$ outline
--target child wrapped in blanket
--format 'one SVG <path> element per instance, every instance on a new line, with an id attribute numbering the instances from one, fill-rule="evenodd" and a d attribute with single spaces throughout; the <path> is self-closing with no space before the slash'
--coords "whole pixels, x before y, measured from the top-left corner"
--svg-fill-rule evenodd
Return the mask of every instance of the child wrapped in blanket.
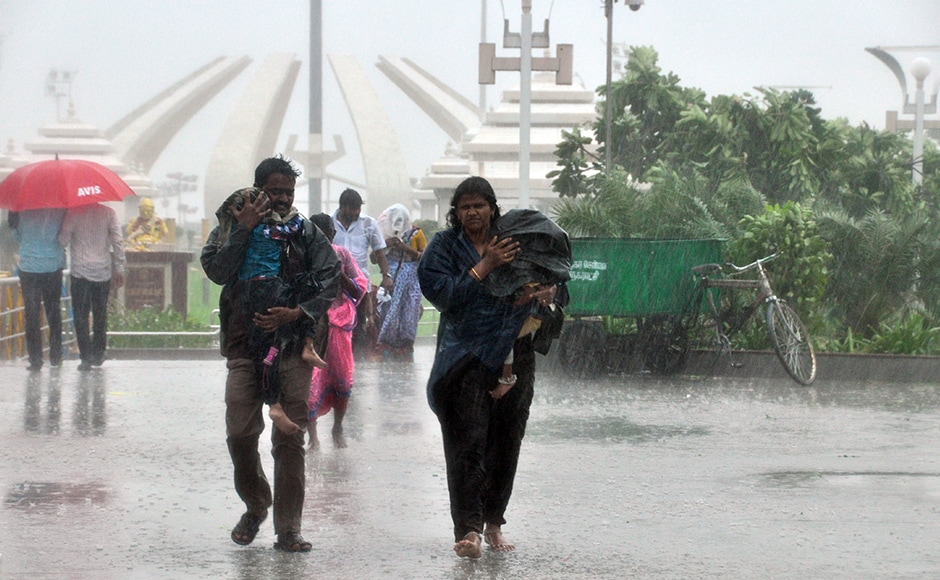
<path id="1" fill-rule="evenodd" d="M 293 307 L 314 297 L 319 289 L 311 274 L 301 273 L 293 280 L 286 280 L 281 276 L 284 248 L 292 236 L 303 234 L 304 220 L 300 213 L 293 212 L 284 218 L 273 212 L 251 231 L 250 242 L 238 273 L 240 291 L 235 293 L 238 298 L 235 305 L 249 321 L 255 313 L 262 313 L 275 306 Z M 296 432 L 300 427 L 288 418 L 280 403 L 280 386 L 278 378 L 278 361 L 292 334 L 290 327 L 283 327 L 268 333 L 255 324 L 250 324 L 247 341 L 250 357 L 254 362 L 256 370 L 262 377 L 260 396 L 269 407 L 269 415 L 275 427 L 288 434 Z M 328 329 L 328 322 L 325 315 L 317 324 L 302 320 L 304 339 L 302 359 L 312 366 L 322 368 L 327 365 L 317 351 L 318 346 L 322 351 Z M 228 232 L 235 220 L 230 208 L 240 209 L 247 198 L 254 199 L 263 192 L 256 188 L 246 188 L 235 192 L 227 198 L 217 212 L 222 231 Z"/>

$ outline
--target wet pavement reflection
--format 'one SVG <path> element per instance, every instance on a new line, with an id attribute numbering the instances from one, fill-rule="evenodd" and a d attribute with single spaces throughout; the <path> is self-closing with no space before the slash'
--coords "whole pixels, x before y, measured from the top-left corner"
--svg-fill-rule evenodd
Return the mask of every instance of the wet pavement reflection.
<path id="1" fill-rule="evenodd" d="M 234 493 L 224 437 L 223 360 L 109 361 L 101 368 L 81 373 L 72 366 L 29 372 L 21 364 L 0 365 L 0 578 L 422 578 L 931 577 L 940 569 L 936 540 L 940 533 L 940 391 L 937 385 L 821 380 L 807 388 L 783 379 L 658 378 L 646 375 L 617 375 L 575 380 L 560 373 L 540 373 L 505 532 L 518 549 L 511 553 L 486 552 L 479 561 L 458 560 L 453 554 L 440 433 L 423 395 L 434 349 L 428 342 L 418 346 L 414 363 L 360 362 L 345 427 L 347 449 L 334 449 L 329 437 L 330 415 L 320 420 L 321 449 L 308 456 L 304 536 L 315 544 L 311 554 L 295 555 L 274 551 L 270 518 L 250 547 L 235 546 L 228 535 L 243 509 Z M 270 444 L 265 436 L 262 454 L 271 477 Z"/>

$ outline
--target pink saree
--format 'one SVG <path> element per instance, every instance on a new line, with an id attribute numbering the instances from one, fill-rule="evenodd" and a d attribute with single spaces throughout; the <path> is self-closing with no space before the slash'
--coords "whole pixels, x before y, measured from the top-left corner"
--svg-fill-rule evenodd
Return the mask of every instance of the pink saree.
<path id="1" fill-rule="evenodd" d="M 352 333 L 357 324 L 356 315 L 357 305 L 365 295 L 369 288 L 369 281 L 365 274 L 361 272 L 350 252 L 344 247 L 332 245 L 341 262 L 343 271 L 359 289 L 359 299 L 354 298 L 342 288 L 329 309 L 328 314 L 330 327 L 324 359 L 327 364 L 327 369 L 315 368 L 312 376 L 308 418 L 312 420 L 327 413 L 336 403 L 337 399 L 348 399 L 353 385 L 354 362 L 352 348 Z"/>

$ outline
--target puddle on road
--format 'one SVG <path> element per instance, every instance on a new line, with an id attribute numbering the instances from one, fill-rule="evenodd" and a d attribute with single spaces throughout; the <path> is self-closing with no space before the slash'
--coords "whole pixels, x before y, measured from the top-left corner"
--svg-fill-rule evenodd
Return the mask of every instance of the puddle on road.
<path id="1" fill-rule="evenodd" d="M 110 498 L 110 493 L 106 486 L 100 483 L 70 483 L 48 482 L 27 482 L 15 483 L 8 493 L 5 502 L 8 507 L 26 510 L 34 508 L 50 507 L 65 504 L 78 505 L 107 503 Z"/>
<path id="2" fill-rule="evenodd" d="M 527 436 L 546 440 L 557 440 L 565 442 L 586 441 L 596 442 L 603 441 L 614 443 L 644 443 L 682 437 L 698 437 L 710 434 L 710 430 L 704 427 L 642 424 L 638 424 L 621 417 L 601 417 L 588 419 L 580 418 L 552 417 L 546 419 L 530 422 L 527 428 Z"/>
<path id="3" fill-rule="evenodd" d="M 880 478 L 937 478 L 940 483 L 940 473 L 936 472 L 881 471 L 839 471 L 817 470 L 805 470 L 801 471 L 782 471 L 765 473 L 761 476 L 772 485 L 783 487 L 802 487 L 811 485 L 824 480 L 831 483 L 848 482 L 861 479 Z"/>

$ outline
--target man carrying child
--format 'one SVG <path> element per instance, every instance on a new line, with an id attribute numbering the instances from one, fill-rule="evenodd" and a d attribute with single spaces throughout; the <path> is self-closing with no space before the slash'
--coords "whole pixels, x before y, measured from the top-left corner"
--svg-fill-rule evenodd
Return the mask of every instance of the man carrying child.
<path id="1" fill-rule="evenodd" d="M 232 540 L 239 545 L 250 545 L 273 505 L 277 549 L 293 552 L 309 551 L 312 545 L 300 536 L 305 480 L 305 454 L 304 441 L 313 359 L 308 352 L 318 322 L 324 317 L 338 291 L 340 265 L 328 239 L 293 207 L 295 182 L 300 173 L 288 159 L 280 156 L 263 160 L 255 170 L 254 189 L 241 190 L 241 195 L 230 199 L 218 210 L 219 225 L 213 230 L 202 251 L 201 262 L 208 279 L 223 286 L 220 298 L 221 348 L 228 370 L 225 392 L 227 442 L 234 469 L 235 490 L 248 508 L 232 531 Z M 284 415 L 272 431 L 272 452 L 275 472 L 273 494 L 262 467 L 258 446 L 263 426 L 263 392 L 272 386 L 265 372 L 267 354 L 271 354 L 277 392 L 275 403 Z M 259 293 L 276 277 L 277 294 L 268 297 L 267 308 Z M 252 310 L 249 305 L 260 305 L 260 310 Z"/>

